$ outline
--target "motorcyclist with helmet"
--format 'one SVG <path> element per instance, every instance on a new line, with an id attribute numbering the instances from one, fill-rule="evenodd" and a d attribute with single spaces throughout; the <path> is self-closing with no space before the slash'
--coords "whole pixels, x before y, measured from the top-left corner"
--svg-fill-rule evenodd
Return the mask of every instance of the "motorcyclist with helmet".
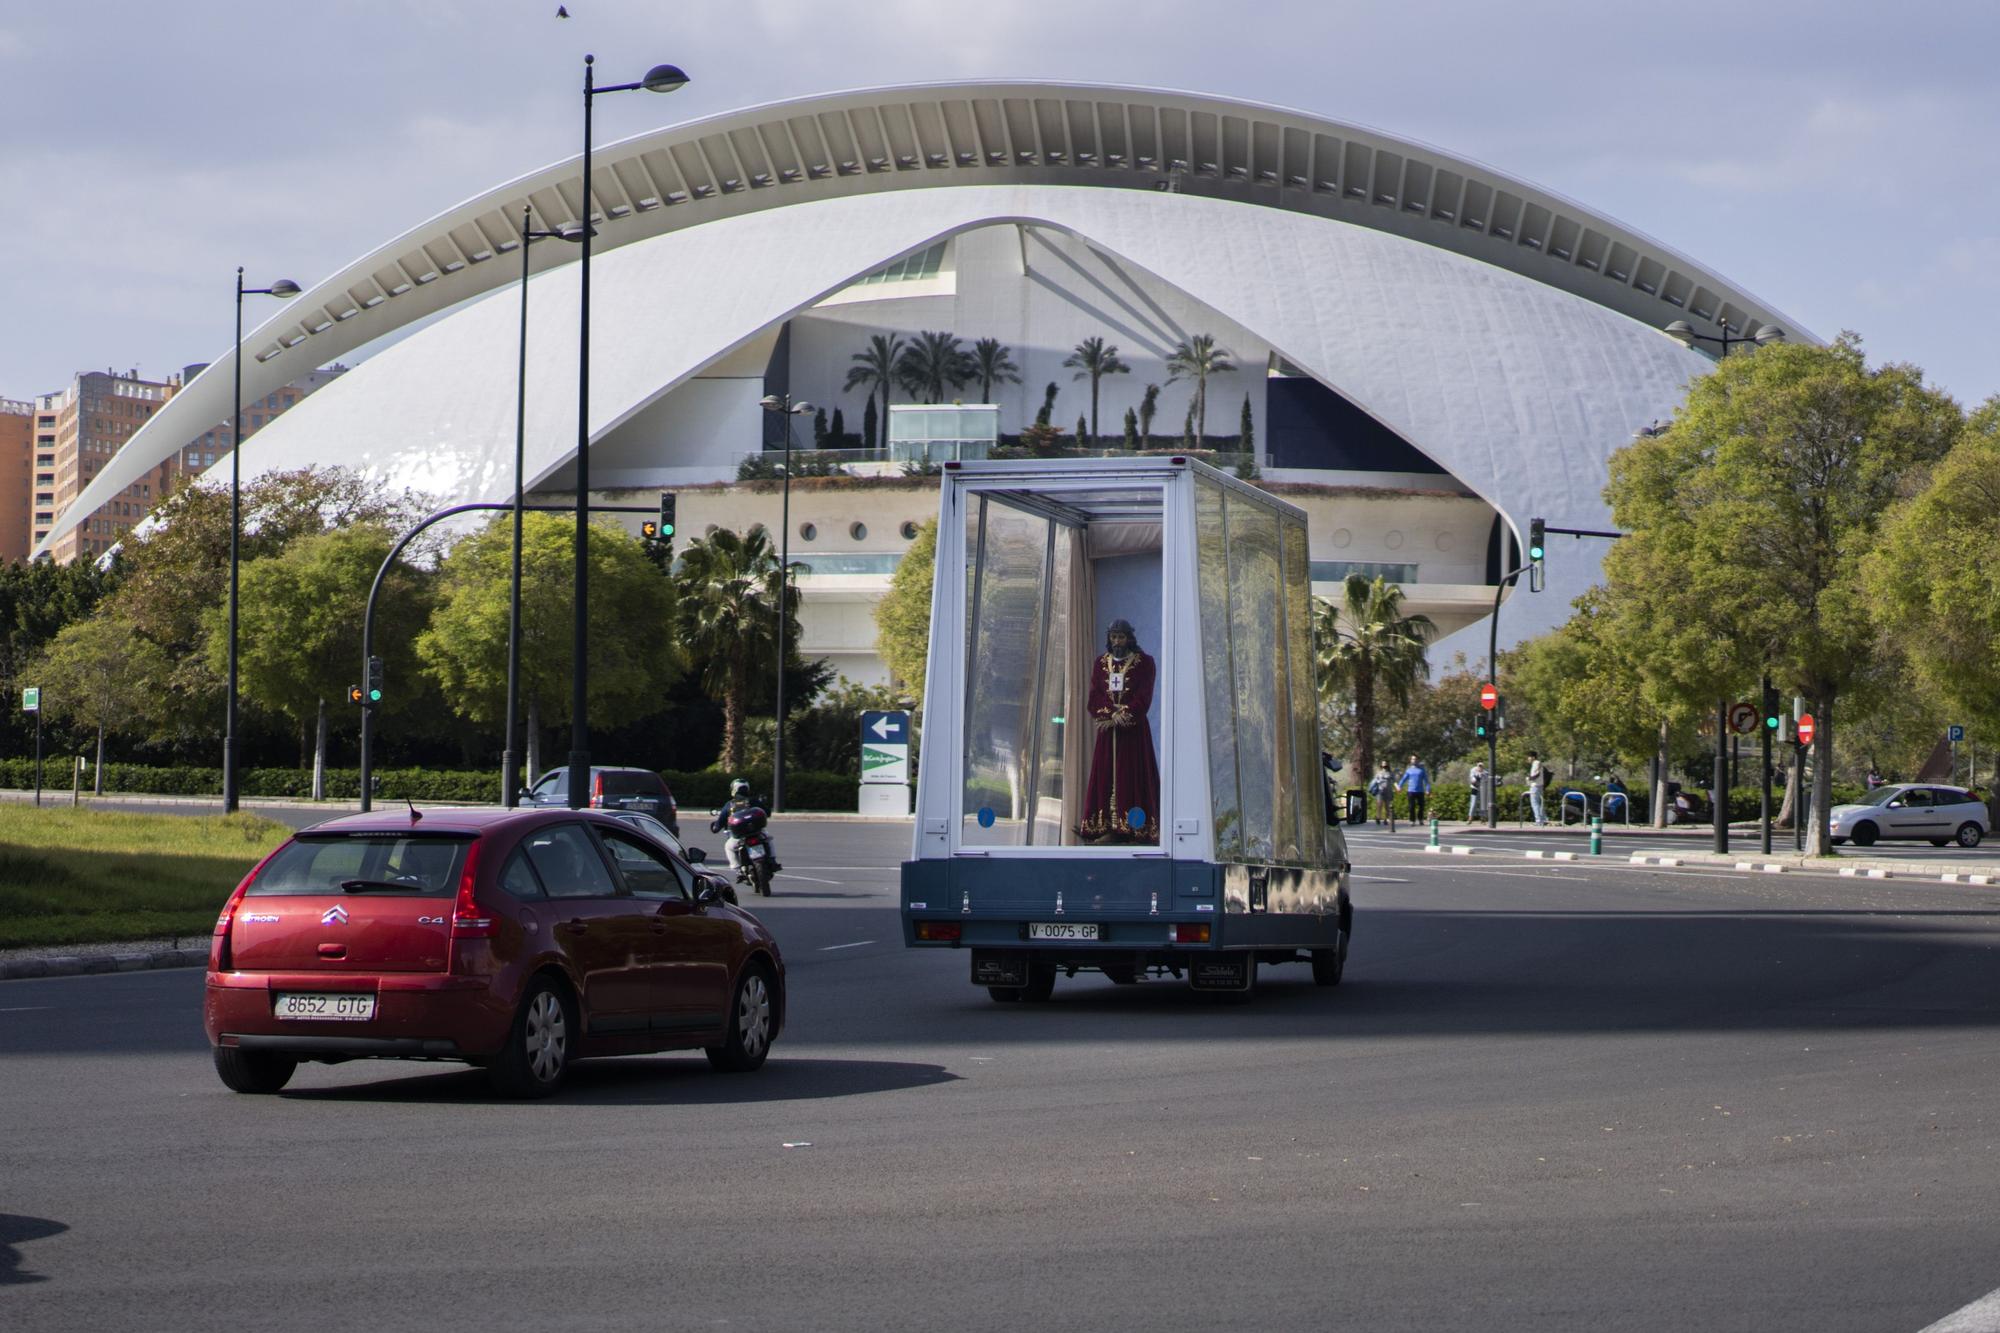
<path id="1" fill-rule="evenodd" d="M 754 807 L 769 811 L 769 800 L 752 794 L 749 783 L 745 779 L 737 778 L 732 781 L 729 798 L 715 811 L 710 828 L 712 833 L 721 833 L 728 827 L 730 816 Z M 782 870 L 775 843 L 767 828 L 763 835 L 769 854 L 769 870 L 774 874 Z M 740 840 L 732 834 L 724 843 L 725 857 L 729 865 L 736 867 Z"/>

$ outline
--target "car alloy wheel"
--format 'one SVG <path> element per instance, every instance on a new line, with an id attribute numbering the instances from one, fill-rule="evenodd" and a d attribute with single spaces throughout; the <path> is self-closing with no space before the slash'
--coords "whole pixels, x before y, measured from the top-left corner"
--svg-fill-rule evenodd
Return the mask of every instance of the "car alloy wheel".
<path id="1" fill-rule="evenodd" d="M 530 1001 L 523 1034 L 524 1051 L 530 1072 L 538 1083 L 551 1083 L 559 1079 L 567 1063 L 568 1043 L 567 1022 L 560 999 L 552 991 L 544 989 Z"/>
<path id="2" fill-rule="evenodd" d="M 1980 845 L 1983 836 L 1982 831 L 1976 823 L 1968 821 L 1957 830 L 1956 839 L 1959 846 L 1966 848 L 1975 848 Z"/>

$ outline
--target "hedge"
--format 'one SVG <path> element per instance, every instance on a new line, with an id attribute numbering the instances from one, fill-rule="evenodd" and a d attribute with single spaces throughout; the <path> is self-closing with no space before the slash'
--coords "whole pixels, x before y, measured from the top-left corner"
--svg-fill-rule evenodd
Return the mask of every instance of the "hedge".
<path id="1" fill-rule="evenodd" d="M 496 802 L 500 793 L 497 767 L 493 770 L 377 769 L 377 800 Z M 221 792 L 220 768 L 105 764 L 103 775 L 106 793 L 213 796 Z M 785 802 L 788 809 L 842 811 L 857 808 L 858 779 L 852 775 L 796 770 L 788 772 Z M 734 774 L 717 769 L 689 772 L 663 771 L 661 775 L 682 807 L 712 809 L 724 801 Z M 311 797 L 311 770 L 292 768 L 252 768 L 240 773 L 240 793 L 246 797 Z M 360 796 L 359 769 L 327 769 L 324 786 L 328 799 L 351 800 Z M 0 787 L 22 789 L 35 785 L 33 758 L 0 758 Z M 70 784 L 69 756 L 59 756 L 44 762 L 44 783 L 49 790 L 66 790 Z M 769 794 L 769 770 L 742 772 L 759 794 Z M 94 789 L 94 773 L 84 774 L 85 790 Z"/>

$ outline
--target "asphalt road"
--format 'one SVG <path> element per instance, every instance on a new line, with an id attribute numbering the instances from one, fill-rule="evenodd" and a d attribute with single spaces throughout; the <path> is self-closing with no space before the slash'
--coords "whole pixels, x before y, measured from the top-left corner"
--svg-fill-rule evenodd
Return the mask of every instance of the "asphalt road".
<path id="1" fill-rule="evenodd" d="M 893 897 L 906 826 L 780 821 L 789 874 L 764 912 L 787 950 L 793 1022 L 760 1074 L 720 1077 L 696 1054 L 586 1064 L 555 1102 L 495 1102 L 478 1075 L 444 1066 L 307 1066 L 282 1098 L 237 1097 L 216 1082 L 202 1041 L 196 971 L 0 982 L 0 1323 L 11 1330 L 204 1327 L 499 1328 L 1741 1329 L 1916 1330 L 2000 1286 L 1999 891 L 1926 884 L 1428 857 L 1400 838 L 1358 837 L 1357 936 L 1345 985 L 1315 989 L 1303 968 L 1270 970 L 1254 1003 L 1217 1003 L 1173 985 L 1063 981 L 1049 1006 L 996 1006 L 967 984 L 965 954 L 901 949 Z"/>

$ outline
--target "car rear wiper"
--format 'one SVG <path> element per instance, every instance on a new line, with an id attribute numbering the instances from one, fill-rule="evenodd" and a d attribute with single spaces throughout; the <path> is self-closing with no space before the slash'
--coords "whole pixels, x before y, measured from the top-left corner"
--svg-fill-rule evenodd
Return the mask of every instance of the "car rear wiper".
<path id="1" fill-rule="evenodd" d="M 421 881 L 394 881 L 371 879 L 349 879 L 341 882 L 339 886 L 342 891 L 364 891 L 377 889 L 421 893 L 428 893 L 433 891 L 430 886 Z"/>

